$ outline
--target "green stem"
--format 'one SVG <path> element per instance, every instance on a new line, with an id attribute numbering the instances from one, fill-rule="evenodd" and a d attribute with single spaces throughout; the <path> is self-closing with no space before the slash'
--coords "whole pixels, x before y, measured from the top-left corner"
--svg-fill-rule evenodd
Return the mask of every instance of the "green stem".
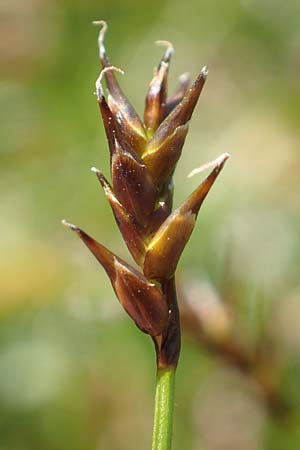
<path id="1" fill-rule="evenodd" d="M 175 367 L 170 368 L 158 368 L 157 373 L 155 403 L 154 424 L 153 435 L 152 450 L 170 450 L 172 438 L 173 418 L 174 393 L 175 383 Z"/>

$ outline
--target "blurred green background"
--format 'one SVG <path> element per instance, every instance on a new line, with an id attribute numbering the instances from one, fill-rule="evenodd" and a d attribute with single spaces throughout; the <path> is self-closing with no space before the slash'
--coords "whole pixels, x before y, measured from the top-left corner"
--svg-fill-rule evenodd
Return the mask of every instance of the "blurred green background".
<path id="1" fill-rule="evenodd" d="M 125 70 L 121 86 L 141 114 L 146 88 L 162 52 L 153 42 L 158 39 L 169 39 L 176 48 L 170 75 L 170 90 L 175 89 L 177 77 L 188 70 L 193 78 L 205 63 L 211 72 L 192 120 L 190 132 L 175 177 L 175 205 L 179 204 L 199 183 L 201 176 L 186 178 L 191 170 L 226 151 L 232 155 L 201 211 L 197 226 L 180 262 L 179 279 L 181 292 L 192 290 L 196 301 L 213 295 L 228 303 L 234 311 L 233 327 L 239 342 L 247 348 L 266 336 L 279 374 L 280 391 L 292 406 L 285 421 L 272 418 L 255 383 L 186 337 L 178 370 L 175 415 L 174 450 L 291 450 L 300 448 L 299 404 L 300 400 L 300 287 L 299 283 L 300 239 L 299 211 L 300 199 L 300 132 L 300 4 L 298 0 L 182 1 L 60 0 L 5 0 L 1 3 L 0 50 L 1 66 L 0 231 L 0 450 L 134 450 L 150 448 L 155 375 L 154 354 L 150 340 L 136 329 L 119 305 L 103 271 L 74 235 L 60 226 L 62 217 L 80 226 L 118 254 L 130 260 L 96 178 L 89 172 L 92 165 L 108 173 L 108 151 L 97 103 L 93 93 L 100 66 L 97 55 L 97 29 L 91 26 L 92 19 L 105 19 L 109 24 L 106 43 L 111 62 Z"/>

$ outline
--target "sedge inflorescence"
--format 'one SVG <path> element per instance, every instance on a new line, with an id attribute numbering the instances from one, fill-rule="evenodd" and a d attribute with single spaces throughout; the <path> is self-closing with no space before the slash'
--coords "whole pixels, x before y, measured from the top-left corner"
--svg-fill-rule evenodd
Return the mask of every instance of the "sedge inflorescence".
<path id="1" fill-rule="evenodd" d="M 125 242 L 134 260 L 142 271 L 138 271 L 76 226 L 63 221 L 65 225 L 75 231 L 106 271 L 119 301 L 140 330 L 150 335 L 155 344 L 158 367 L 173 367 L 177 365 L 180 349 L 180 326 L 174 277 L 178 262 L 184 248 L 193 230 L 200 207 L 226 161 L 228 154 L 223 155 L 215 161 L 211 173 L 182 204 L 172 212 L 173 188 L 172 178 L 188 132 L 190 120 L 207 77 L 208 70 L 204 67 L 191 85 L 186 74 L 180 77 L 178 90 L 171 96 L 167 96 L 167 79 L 173 48 L 169 42 L 160 41 L 166 48 L 150 83 L 146 97 L 144 116 L 142 121 L 122 91 L 116 79 L 116 73 L 123 71 L 110 65 L 104 44 L 104 38 L 107 27 L 105 21 L 94 22 L 101 26 L 98 42 L 99 46 L 99 54 L 103 69 L 96 82 L 96 94 L 108 142 L 110 154 L 111 184 L 98 169 L 93 168 L 111 207 L 118 226 Z M 105 96 L 102 84 L 104 78 L 109 95 Z"/>

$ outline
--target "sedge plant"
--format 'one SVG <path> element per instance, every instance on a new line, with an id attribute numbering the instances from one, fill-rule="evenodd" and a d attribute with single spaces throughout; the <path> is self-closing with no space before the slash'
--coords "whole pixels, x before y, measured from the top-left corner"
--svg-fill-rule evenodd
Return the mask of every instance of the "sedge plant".
<path id="1" fill-rule="evenodd" d="M 111 183 L 97 168 L 92 168 L 101 184 L 123 238 L 139 270 L 123 260 L 78 227 L 65 221 L 62 222 L 77 234 L 106 271 L 118 300 L 139 329 L 150 336 L 155 346 L 157 374 L 152 450 L 169 450 L 171 446 L 175 374 L 180 352 L 181 337 L 179 312 L 176 295 L 175 274 L 178 262 L 192 232 L 201 206 L 229 155 L 222 155 L 210 165 L 214 168 L 207 177 L 181 205 L 172 211 L 173 195 L 173 175 L 188 132 L 190 120 L 206 80 L 208 72 L 205 66 L 191 85 L 187 74 L 180 76 L 178 90 L 171 96 L 167 96 L 167 79 L 173 48 L 169 42 L 159 41 L 166 49 L 154 73 L 147 92 L 143 121 L 138 115 L 120 88 L 115 75 L 122 70 L 111 65 L 103 41 L 108 26 L 103 20 L 94 23 L 101 26 L 98 41 L 102 70 L 96 82 L 96 95 L 106 134 L 110 155 Z M 105 78 L 108 93 L 106 97 L 102 85 Z"/>

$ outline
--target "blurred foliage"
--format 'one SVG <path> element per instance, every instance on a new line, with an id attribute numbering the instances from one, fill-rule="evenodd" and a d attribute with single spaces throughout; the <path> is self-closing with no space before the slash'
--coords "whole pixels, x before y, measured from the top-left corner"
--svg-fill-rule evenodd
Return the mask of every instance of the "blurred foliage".
<path id="1" fill-rule="evenodd" d="M 44 450 L 140 449 L 150 447 L 154 381 L 153 349 L 147 337 L 138 332 L 117 304 L 106 276 L 76 239 L 59 225 L 63 217 L 81 226 L 124 258 L 129 259 L 104 196 L 89 169 L 94 164 L 108 174 L 108 151 L 93 91 L 100 67 L 97 57 L 97 30 L 90 25 L 93 19 L 106 19 L 109 24 L 107 47 L 113 63 L 126 71 L 121 85 L 141 113 L 146 87 L 161 51 L 152 44 L 157 39 L 169 39 L 177 49 L 172 64 L 170 90 L 181 73 L 189 70 L 193 77 L 205 63 L 210 69 L 209 78 L 192 121 L 191 130 L 175 179 L 176 205 L 197 185 L 199 178 L 186 179 L 190 170 L 226 151 L 233 155 L 202 210 L 197 227 L 181 261 L 179 284 L 183 292 L 192 281 L 211 286 L 234 313 L 233 327 L 245 349 L 266 338 L 278 371 L 281 393 L 291 406 L 287 417 L 279 419 L 271 416 L 255 382 L 195 343 L 185 340 L 177 378 L 174 449 L 238 450 L 297 450 L 300 444 L 299 409 L 300 357 L 299 215 L 300 193 L 299 164 L 300 72 L 300 1 L 259 0 L 183 2 L 179 0 L 141 2 L 124 0 L 85 1 L 5 0 L 1 3 L 0 52 L 2 70 L 0 88 L 1 115 L 0 182 L 1 233 L 0 248 L 0 450 Z"/>

